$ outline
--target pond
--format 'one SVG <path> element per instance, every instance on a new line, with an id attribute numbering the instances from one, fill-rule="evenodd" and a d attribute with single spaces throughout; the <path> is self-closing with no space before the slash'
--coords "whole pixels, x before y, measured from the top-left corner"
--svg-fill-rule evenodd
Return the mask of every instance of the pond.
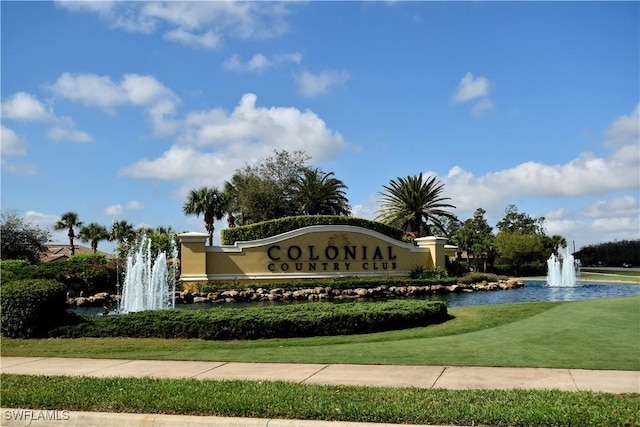
<path id="1" fill-rule="evenodd" d="M 525 281 L 525 287 L 511 290 L 443 295 L 437 297 L 438 300 L 446 301 L 448 307 L 484 305 L 523 302 L 539 302 L 546 301 L 550 302 L 569 301 L 622 297 L 640 295 L 640 285 L 584 282 L 574 287 L 546 287 L 544 281 Z"/>
<path id="2" fill-rule="evenodd" d="M 538 302 L 547 301 L 551 302 L 584 300 L 633 296 L 640 295 L 640 285 L 584 282 L 575 287 L 546 287 L 544 281 L 524 281 L 525 287 L 509 290 L 487 291 L 481 292 L 435 295 L 426 298 L 436 301 L 445 301 L 448 307 L 455 307 L 499 304 L 521 302 Z M 282 302 L 274 303 L 226 303 L 212 304 L 204 303 L 176 305 L 177 309 L 196 309 L 233 308 L 262 305 L 287 304 Z M 100 315 L 102 314 L 102 308 L 98 307 L 69 309 L 70 312 Z M 288 302 L 292 303 L 307 303 L 305 302 Z"/>

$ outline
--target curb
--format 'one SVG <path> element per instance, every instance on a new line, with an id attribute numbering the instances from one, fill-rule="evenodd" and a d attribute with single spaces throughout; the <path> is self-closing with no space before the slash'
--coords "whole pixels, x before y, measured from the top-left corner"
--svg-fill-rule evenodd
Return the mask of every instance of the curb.
<path id="1" fill-rule="evenodd" d="M 204 416 L 165 415 L 161 414 L 142 414 L 74 411 L 58 410 L 44 410 L 1 408 L 1 425 L 6 427 L 43 426 L 88 427 L 111 427 L 134 426 L 157 427 L 262 427 L 384 427 L 407 426 L 407 424 L 368 423 L 336 421 L 277 419 Z M 412 427 L 448 427 L 446 426 L 420 425 L 412 425 Z"/>

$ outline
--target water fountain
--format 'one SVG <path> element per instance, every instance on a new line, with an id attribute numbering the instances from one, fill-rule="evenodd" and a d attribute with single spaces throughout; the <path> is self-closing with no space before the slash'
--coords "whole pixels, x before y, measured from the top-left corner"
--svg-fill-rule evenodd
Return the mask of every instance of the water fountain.
<path id="1" fill-rule="evenodd" d="M 119 307 L 119 313 L 126 313 L 147 310 L 153 310 L 175 308 L 175 301 L 174 297 L 176 284 L 176 273 L 177 263 L 172 261 L 168 267 L 166 252 L 161 252 L 153 259 L 151 248 L 151 241 L 147 236 L 135 244 L 135 250 L 131 251 L 127 257 L 126 272 Z M 170 256 L 173 260 L 177 259 L 177 249 L 173 243 Z"/>
<path id="2" fill-rule="evenodd" d="M 579 268 L 577 263 L 567 247 L 558 249 L 558 256 L 552 254 L 547 261 L 548 268 L 547 277 L 547 286 L 552 287 L 573 287 L 577 286 L 577 277 Z"/>

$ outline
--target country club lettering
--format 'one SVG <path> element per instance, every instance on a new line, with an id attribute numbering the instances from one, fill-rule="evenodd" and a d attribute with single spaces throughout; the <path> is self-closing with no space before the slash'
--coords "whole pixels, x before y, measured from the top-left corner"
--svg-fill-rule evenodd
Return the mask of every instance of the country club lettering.
<path id="1" fill-rule="evenodd" d="M 393 246 L 382 247 L 378 246 L 372 249 L 367 246 L 340 246 L 328 245 L 323 249 L 312 245 L 306 246 L 293 245 L 289 246 L 272 245 L 267 248 L 267 255 L 271 262 L 267 266 L 268 270 L 272 272 L 328 271 L 358 271 L 358 267 L 362 271 L 374 270 L 395 270 L 397 266 L 395 261 L 396 257 Z"/>

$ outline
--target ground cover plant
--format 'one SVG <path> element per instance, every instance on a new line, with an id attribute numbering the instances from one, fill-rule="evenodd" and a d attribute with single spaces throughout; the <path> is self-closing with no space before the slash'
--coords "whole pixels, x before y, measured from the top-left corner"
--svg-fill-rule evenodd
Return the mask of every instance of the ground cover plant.
<path id="1" fill-rule="evenodd" d="M 284 382 L 254 381 L 216 381 L 187 379 L 161 380 L 145 378 L 102 378 L 11 375 L 3 374 L 0 379 L 4 407 L 27 407 L 35 409 L 55 408 L 73 411 L 91 411 L 175 414 L 297 419 L 333 420 L 386 423 L 511 426 L 640 426 L 637 415 L 640 411 L 640 397 L 637 393 L 621 394 L 527 390 L 493 391 L 481 390 L 432 390 L 412 388 L 383 388 L 344 386 L 304 385 Z"/>
<path id="2" fill-rule="evenodd" d="M 283 338 L 366 333 L 420 326 L 446 321 L 448 317 L 445 303 L 420 300 L 392 300 L 381 302 L 365 302 L 294 304 L 211 310 L 152 310 L 113 316 L 78 316 L 78 323 L 57 328 L 50 332 L 51 336 L 74 338 L 83 337 L 188 338 L 223 340 L 236 339 Z"/>
<path id="3" fill-rule="evenodd" d="M 557 302 L 523 303 L 451 308 L 447 310 L 454 319 L 425 327 L 358 335 L 246 341 L 222 341 L 108 338 L 94 339 L 2 339 L 2 355 L 7 356 L 42 356 L 221 361 L 255 362 L 328 363 L 371 364 L 534 367 L 640 370 L 640 342 L 637 338 L 640 321 L 640 297 L 623 298 L 570 302 Z"/>

